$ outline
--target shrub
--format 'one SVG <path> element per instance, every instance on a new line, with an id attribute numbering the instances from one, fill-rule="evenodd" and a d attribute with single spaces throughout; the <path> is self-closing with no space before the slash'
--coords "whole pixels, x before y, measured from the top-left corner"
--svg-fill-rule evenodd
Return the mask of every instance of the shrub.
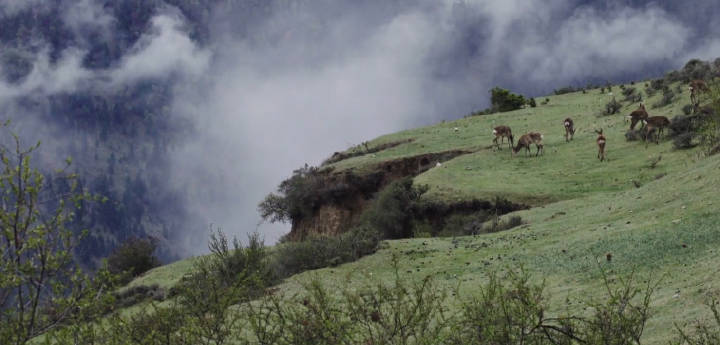
<path id="1" fill-rule="evenodd" d="M 665 79 L 661 78 L 659 79 L 657 79 L 651 80 L 650 84 L 650 88 L 657 91 L 662 90 L 666 87 L 666 84 Z"/>
<path id="2" fill-rule="evenodd" d="M 149 238 L 141 238 L 131 237 L 124 242 L 111 253 L 107 260 L 109 271 L 114 274 L 127 274 L 126 281 L 138 276 L 147 271 L 161 264 L 154 254 L 157 245 L 156 240 Z"/>
<path id="3" fill-rule="evenodd" d="M 660 101 L 654 104 L 653 105 L 654 108 L 664 107 L 665 106 L 670 105 L 673 101 L 675 97 L 675 92 L 670 89 L 669 87 L 665 87 L 663 90 L 663 95 Z"/>
<path id="4" fill-rule="evenodd" d="M 710 63 L 697 59 L 692 59 L 686 63 L 682 70 L 682 77 L 683 81 L 687 82 L 693 80 L 701 80 L 710 79 L 712 76 L 711 70 L 712 70 Z"/>
<path id="5" fill-rule="evenodd" d="M 576 92 L 580 90 L 571 86 L 567 86 L 562 88 L 561 88 L 553 91 L 555 95 L 559 95 Z"/>
<path id="6" fill-rule="evenodd" d="M 341 285 L 337 292 L 315 280 L 305 284 L 301 293 L 295 296 L 270 295 L 257 302 L 247 306 L 249 330 L 261 344 L 444 344 L 451 318 L 445 316 L 447 296 L 429 276 L 419 281 L 408 279 L 400 274 L 397 255 L 393 255 L 392 260 L 395 273 L 391 282 L 387 283 L 370 276 L 360 277 L 361 286 L 356 289 Z M 359 279 L 354 276 L 346 279 Z"/>
<path id="7" fill-rule="evenodd" d="M 537 106 L 536 102 L 534 98 L 529 98 L 528 103 L 529 106 L 533 108 Z"/>
<path id="8" fill-rule="evenodd" d="M 359 194 L 369 198 L 375 192 L 382 182 L 383 172 L 378 172 L 360 176 L 351 172 L 345 173 L 339 176 L 330 176 L 329 170 L 322 170 L 316 167 L 306 165 L 294 171 L 292 176 L 280 183 L 276 193 L 271 193 L 257 206 L 263 220 L 274 222 L 290 222 L 312 217 L 320 206 L 330 203 L 339 204 L 348 198 L 355 197 Z"/>
<path id="9" fill-rule="evenodd" d="M 415 187 L 411 178 L 407 177 L 390 184 L 380 191 L 373 202 L 363 213 L 360 218 L 361 224 L 378 231 L 382 237 L 387 239 L 408 238 L 412 236 L 412 226 L 415 215 L 416 206 L 422 194 L 428 190 L 428 186 Z"/>
<path id="10" fill-rule="evenodd" d="M 645 90 L 645 94 L 649 97 L 650 97 L 654 96 L 657 91 L 657 90 L 651 87 L 646 87 Z"/>
<path id="11" fill-rule="evenodd" d="M 683 106 L 682 110 L 685 115 L 690 115 L 693 111 L 694 108 L 693 105 L 689 104 L 687 104 Z"/>
<path id="12" fill-rule="evenodd" d="M 634 130 L 628 130 L 625 134 L 626 140 L 629 141 L 635 141 L 639 140 L 643 138 L 642 130 L 641 129 L 638 129 Z"/>
<path id="13" fill-rule="evenodd" d="M 338 236 L 321 236 L 311 237 L 303 241 L 285 243 L 277 246 L 274 255 L 274 263 L 275 271 L 279 277 L 284 278 L 304 271 L 327 267 L 331 267 L 356 260 L 366 255 L 374 253 L 377 249 L 380 242 L 380 234 L 375 230 L 365 226 L 358 226 Z"/>
<path id="14" fill-rule="evenodd" d="M 628 102 L 634 103 L 642 101 L 642 97 L 641 93 L 635 88 L 633 87 L 623 88 L 622 94 L 625 96 L 625 101 L 630 101 Z"/>
<path id="15" fill-rule="evenodd" d="M 693 332 L 689 332 L 676 324 L 677 338 L 669 344 L 674 345 L 703 345 L 720 344 L 720 304 L 716 297 L 711 297 L 707 304 L 712 314 L 712 323 L 716 324 L 713 327 L 706 322 L 699 321 L 695 323 Z"/>
<path id="16" fill-rule="evenodd" d="M 611 101 L 606 104 L 605 109 L 605 114 L 607 115 L 617 114 L 622 107 L 622 104 L 616 100 L 614 96 Z"/>
<path id="17" fill-rule="evenodd" d="M 686 132 L 675 136 L 673 140 L 673 146 L 677 149 L 686 149 L 691 148 L 695 146 L 693 143 L 694 134 L 690 132 Z"/>
<path id="18" fill-rule="evenodd" d="M 513 94 L 508 90 L 497 87 L 490 90 L 491 96 L 491 104 L 493 109 L 499 112 L 504 112 L 519 109 L 526 103 L 525 98 L 521 95 Z"/>

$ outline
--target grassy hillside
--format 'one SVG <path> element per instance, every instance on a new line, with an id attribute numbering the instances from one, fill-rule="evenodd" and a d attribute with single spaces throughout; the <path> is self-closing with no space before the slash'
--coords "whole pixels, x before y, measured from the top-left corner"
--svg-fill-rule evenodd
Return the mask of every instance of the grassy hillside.
<path id="1" fill-rule="evenodd" d="M 449 289 L 457 286 L 471 294 L 475 285 L 486 280 L 489 272 L 522 265 L 538 279 L 545 279 L 556 309 L 578 308 L 577 299 L 602 295 L 598 261 L 613 274 L 627 274 L 634 271 L 645 279 L 663 279 L 653 301 L 655 315 L 648 324 L 644 342 L 652 344 L 663 343 L 672 332 L 672 325 L 706 315 L 703 298 L 720 284 L 720 215 L 715 211 L 720 200 L 714 187 L 720 183 L 720 156 L 704 158 L 697 149 L 676 151 L 667 138 L 658 145 L 626 141 L 624 135 L 627 129 L 624 116 L 637 108 L 637 103 L 624 105 L 620 115 L 603 116 L 604 105 L 613 97 L 596 89 L 584 94 L 580 92 L 548 97 L 549 104 L 493 115 L 472 117 L 383 136 L 369 142 L 370 147 L 408 139 L 412 141 L 376 153 L 353 157 L 331 164 L 338 170 L 351 169 L 363 171 L 387 160 L 454 149 L 470 149 L 473 153 L 459 156 L 415 177 L 415 182 L 431 187 L 423 198 L 445 202 L 500 197 L 532 205 L 531 209 L 512 213 L 503 217 L 520 216 L 526 224 L 500 233 L 451 238 L 420 238 L 390 241 L 377 253 L 350 264 L 295 275 L 281 286 L 281 290 L 295 293 L 309 279 L 318 279 L 331 287 L 361 282 L 364 273 L 383 279 L 392 279 L 393 272 L 389 258 L 394 253 L 402 254 L 401 268 L 408 279 L 421 279 L 430 274 Z M 503 124 L 512 127 L 516 140 L 526 131 L 539 131 L 545 135 L 545 154 L 540 157 L 511 156 L 507 146 L 498 151 L 491 149 L 492 127 Z M 193 266 L 186 261 L 153 270 L 131 284 L 158 284 L 170 286 Z M 670 106 L 654 109 L 648 106 L 651 115 L 673 116 L 682 114 L 681 108 L 690 101 L 685 89 Z M 595 128 L 605 129 L 607 162 L 600 162 L 596 157 Z M 565 143 L 562 121 L 568 116 L 573 118 L 577 131 L 573 142 Z M 649 105 L 656 103 L 661 94 L 644 101 Z M 659 155 L 661 159 L 654 168 L 648 162 Z M 613 254 L 611 263 L 604 260 L 607 253 Z"/>

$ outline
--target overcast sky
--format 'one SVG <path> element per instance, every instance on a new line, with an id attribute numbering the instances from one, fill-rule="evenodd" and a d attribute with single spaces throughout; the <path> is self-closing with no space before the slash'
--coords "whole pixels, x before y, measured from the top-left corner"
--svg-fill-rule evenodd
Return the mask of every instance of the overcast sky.
<path id="1" fill-rule="evenodd" d="M 81 43 L 65 52 L 60 62 L 51 65 L 41 52 L 37 57 L 33 74 L 20 85 L 0 83 L 0 101 L 29 92 L 56 93 L 90 85 L 111 90 L 149 76 L 176 75 L 173 115 L 193 122 L 196 131 L 174 150 L 169 179 L 192 200 L 195 215 L 241 237 L 257 229 L 257 203 L 294 169 L 307 163 L 315 166 L 332 153 L 383 134 L 460 117 L 488 105 L 488 90 L 497 85 L 535 97 L 567 85 L 583 86 L 588 81 L 625 81 L 656 75 L 681 67 L 689 58 L 713 59 L 720 56 L 720 38 L 711 30 L 720 27 L 720 1 L 636 1 L 422 0 L 315 0 L 291 6 L 276 6 L 262 13 L 250 13 L 245 6 L 220 4 L 211 14 L 209 41 L 201 44 L 190 39 L 186 18 L 170 6 L 158 13 L 149 29 L 118 65 L 105 70 L 86 70 L 80 63 L 85 52 Z M 93 0 L 69 1 L 62 16 L 75 30 L 107 30 L 113 18 Z M 270 243 L 289 230 L 287 225 L 260 225 L 260 232 Z M 39 1 L 0 0 L 0 9 L 7 14 L 29 5 L 38 6 Z"/>

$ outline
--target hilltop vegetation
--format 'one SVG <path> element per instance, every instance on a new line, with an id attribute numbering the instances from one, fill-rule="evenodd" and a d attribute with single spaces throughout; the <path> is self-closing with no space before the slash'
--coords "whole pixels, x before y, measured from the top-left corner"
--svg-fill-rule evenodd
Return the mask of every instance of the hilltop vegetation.
<path id="1" fill-rule="evenodd" d="M 212 254 L 153 269 L 109 296 L 109 300 L 41 338 L 61 345 L 82 339 L 111 344 L 201 343 L 256 343 L 279 344 L 305 343 L 590 344 L 662 344 L 677 337 L 678 344 L 717 340 L 719 330 L 711 323 L 690 324 L 714 315 L 720 262 L 716 183 L 720 183 L 720 155 L 711 155 L 718 143 L 718 93 L 701 96 L 702 106 L 685 116 L 689 97 L 685 79 L 693 74 L 687 71 L 651 81 L 548 95 L 548 101 L 507 112 L 465 118 L 383 136 L 336 155 L 321 166 L 300 168 L 262 208 L 268 217 L 308 229 L 338 229 L 338 233 L 298 232 L 272 248 L 266 248 L 258 237 L 251 237 L 246 246 L 217 236 L 210 241 Z M 627 114 L 639 107 L 638 97 L 617 98 L 631 86 L 648 106 L 650 114 L 671 117 L 675 125 L 657 144 L 628 139 Z M 533 130 L 544 134 L 545 153 L 539 157 L 512 156 L 507 147 L 497 150 L 492 146 L 492 127 L 510 125 L 516 137 Z M 607 141 L 607 161 L 598 161 L 595 129 L 603 128 Z M 565 143 L 563 119 L 572 117 L 576 130 L 573 141 Z M 326 223 L 325 217 L 342 215 L 347 210 L 347 222 Z M 605 114 L 607 103 L 620 103 L 619 114 Z M 689 134 L 690 145 L 676 145 L 676 137 Z M 690 71 L 705 68 L 692 61 Z"/>

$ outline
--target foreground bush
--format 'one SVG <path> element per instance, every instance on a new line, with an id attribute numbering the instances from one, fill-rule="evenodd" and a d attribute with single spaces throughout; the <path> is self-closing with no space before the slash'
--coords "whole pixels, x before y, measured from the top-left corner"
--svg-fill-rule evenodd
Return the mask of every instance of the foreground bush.
<path id="1" fill-rule="evenodd" d="M 377 231 L 364 227 L 357 227 L 346 233 L 336 236 L 321 236 L 311 237 L 303 241 L 283 243 L 277 246 L 274 255 L 274 265 L 277 275 L 284 278 L 304 271 L 327 267 L 331 267 L 356 260 L 364 256 L 376 252 L 380 239 L 380 235 Z"/>

